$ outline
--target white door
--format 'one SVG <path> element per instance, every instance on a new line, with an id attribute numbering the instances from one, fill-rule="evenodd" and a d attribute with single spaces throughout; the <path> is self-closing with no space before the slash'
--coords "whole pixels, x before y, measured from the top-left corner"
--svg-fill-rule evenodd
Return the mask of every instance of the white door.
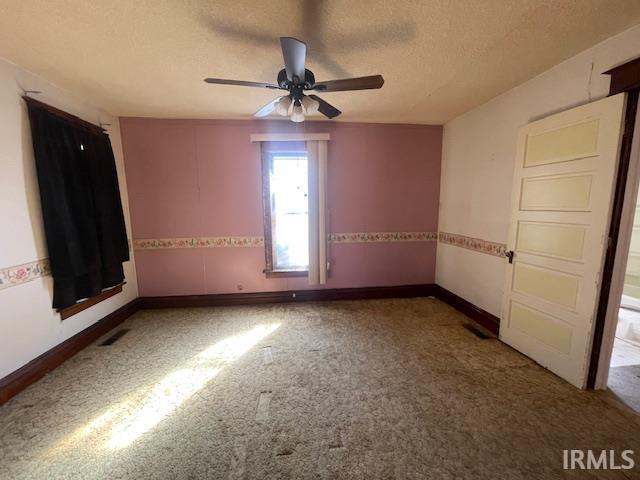
<path id="1" fill-rule="evenodd" d="M 585 388 L 599 289 L 599 282 L 608 240 L 609 221 L 621 136 L 626 94 L 619 94 L 538 120 L 523 127 L 519 131 L 512 201 L 510 229 L 507 250 L 514 252 L 512 262 L 508 263 L 499 338 L 579 388 Z"/>

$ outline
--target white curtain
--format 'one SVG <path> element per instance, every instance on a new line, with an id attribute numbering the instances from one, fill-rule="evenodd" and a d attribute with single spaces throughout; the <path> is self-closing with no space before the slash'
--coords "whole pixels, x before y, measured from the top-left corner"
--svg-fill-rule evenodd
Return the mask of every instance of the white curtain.
<path id="1" fill-rule="evenodd" d="M 321 285 L 326 283 L 327 275 L 327 211 L 326 202 L 327 194 L 326 190 L 327 170 L 327 141 L 322 140 L 306 141 L 307 150 L 308 168 L 309 238 L 309 260 L 308 277 L 310 285 Z"/>

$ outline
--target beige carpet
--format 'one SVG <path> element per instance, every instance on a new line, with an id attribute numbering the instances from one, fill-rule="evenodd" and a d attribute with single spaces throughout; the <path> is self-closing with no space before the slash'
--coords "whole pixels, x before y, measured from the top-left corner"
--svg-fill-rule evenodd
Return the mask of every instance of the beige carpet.
<path id="1" fill-rule="evenodd" d="M 638 471 L 562 472 L 562 449 L 634 449 L 640 462 L 640 427 L 636 417 L 612 403 L 604 393 L 580 392 L 495 339 L 481 339 L 462 326 L 468 319 L 435 299 L 409 299 L 248 307 L 146 311 L 138 313 L 122 326 L 131 330 L 110 346 L 92 345 L 0 408 L 0 477 L 8 479 L 241 479 L 289 478 L 346 479 L 410 478 L 469 479 L 640 478 Z"/>

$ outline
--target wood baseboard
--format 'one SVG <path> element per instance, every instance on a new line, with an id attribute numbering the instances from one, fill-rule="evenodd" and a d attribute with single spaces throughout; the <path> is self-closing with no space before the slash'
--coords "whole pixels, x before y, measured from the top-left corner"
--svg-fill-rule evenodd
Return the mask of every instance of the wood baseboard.
<path id="1" fill-rule="evenodd" d="M 446 289 L 438 285 L 435 285 L 435 297 L 448 304 L 472 319 L 485 328 L 496 335 L 499 334 L 500 319 L 494 315 L 476 306 L 470 302 L 460 297 Z"/>
<path id="2" fill-rule="evenodd" d="M 149 297 L 140 297 L 119 308 L 94 324 L 46 352 L 22 367 L 0 380 L 0 405 L 4 403 L 106 333 L 120 324 L 140 309 L 198 307 L 217 306 L 251 305 L 313 301 L 357 300 L 392 298 L 404 298 L 433 296 L 450 305 L 469 317 L 493 333 L 498 334 L 500 319 L 436 284 L 421 284 L 386 287 L 374 287 L 245 293 L 201 295 Z"/>
<path id="3" fill-rule="evenodd" d="M 202 307 L 221 306 L 246 305 L 316 301 L 354 300 L 421 297 L 433 296 L 450 305 L 469 317 L 497 336 L 499 332 L 500 319 L 440 286 L 435 284 L 421 284 L 386 287 L 374 287 L 288 291 L 221 294 L 173 296 L 141 297 L 141 309 Z"/>
<path id="4" fill-rule="evenodd" d="M 44 353 L 17 370 L 0 380 L 0 405 L 4 403 L 71 357 L 109 331 L 123 322 L 140 309 L 140 299 L 135 299 L 106 316 L 87 328 Z"/>
<path id="5" fill-rule="evenodd" d="M 311 301 L 357 300 L 366 299 L 397 298 L 405 298 L 435 295 L 436 284 L 422 284 L 418 285 L 409 285 L 385 287 L 372 287 L 286 291 L 222 294 L 173 296 L 141 297 L 141 309 L 203 307 L 213 306 L 252 305 L 276 303 L 285 303 Z"/>

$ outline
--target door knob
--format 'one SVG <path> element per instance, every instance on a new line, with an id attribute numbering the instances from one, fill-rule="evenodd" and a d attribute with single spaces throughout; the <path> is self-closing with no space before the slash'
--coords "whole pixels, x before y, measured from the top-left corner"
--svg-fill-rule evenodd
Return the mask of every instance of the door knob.
<path id="1" fill-rule="evenodd" d="M 513 263 L 514 253 L 516 253 L 512 250 L 510 250 L 505 252 L 505 255 L 508 259 L 509 264 L 511 264 Z"/>

